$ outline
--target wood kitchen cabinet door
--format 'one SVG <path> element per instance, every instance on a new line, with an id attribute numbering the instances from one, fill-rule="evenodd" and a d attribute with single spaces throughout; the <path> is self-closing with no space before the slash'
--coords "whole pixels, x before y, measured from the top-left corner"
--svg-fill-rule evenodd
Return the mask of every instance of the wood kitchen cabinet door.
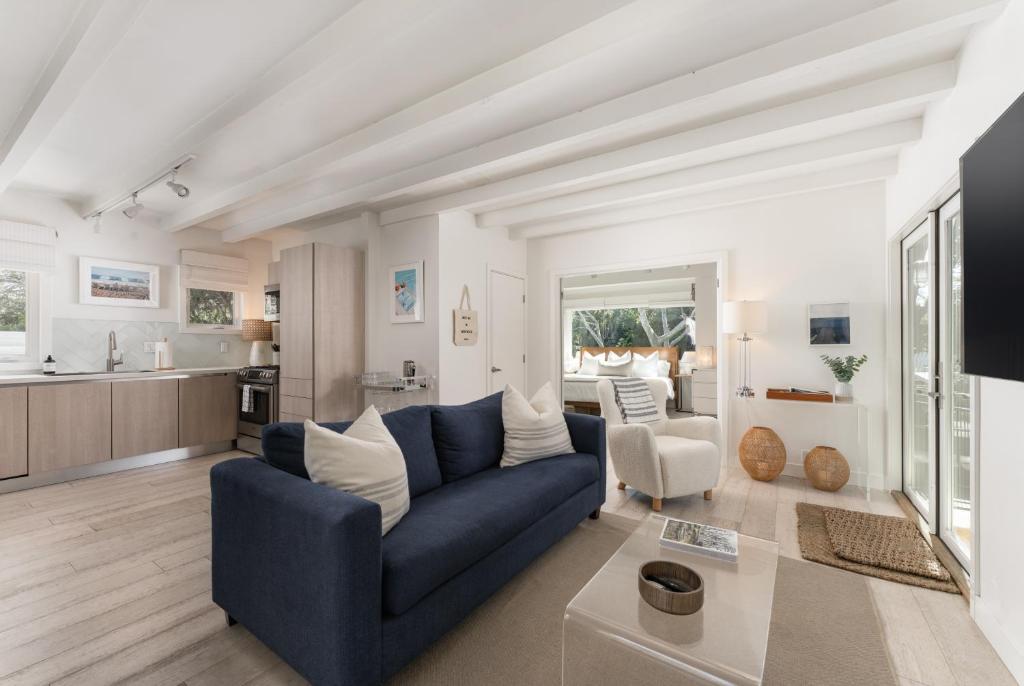
<path id="1" fill-rule="evenodd" d="M 179 447 L 187 447 L 237 439 L 238 408 L 237 403 L 237 378 L 235 373 L 227 374 L 203 376 L 179 379 L 178 395 Z"/>
<path id="2" fill-rule="evenodd" d="M 179 436 L 178 415 L 178 379 L 152 379 L 112 383 L 112 457 L 116 459 L 177 448 Z"/>
<path id="3" fill-rule="evenodd" d="M 306 244 L 281 251 L 280 282 L 281 291 L 280 336 L 281 353 L 280 376 L 290 379 L 309 380 L 314 378 L 314 349 L 313 326 L 314 300 L 314 244 Z"/>
<path id="4" fill-rule="evenodd" d="M 111 382 L 89 382 L 88 383 L 46 384 L 29 387 L 28 392 L 28 455 L 30 475 L 61 469 L 97 463 L 111 459 Z"/>
<path id="5" fill-rule="evenodd" d="M 0 388 L 0 458 L 0 479 L 28 475 L 27 433 L 28 388 L 24 386 L 19 387 Z"/>

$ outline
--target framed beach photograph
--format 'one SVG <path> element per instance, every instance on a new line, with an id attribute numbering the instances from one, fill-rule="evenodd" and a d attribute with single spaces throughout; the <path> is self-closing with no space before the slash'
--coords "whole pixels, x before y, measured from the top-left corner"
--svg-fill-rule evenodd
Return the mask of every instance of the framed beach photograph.
<path id="1" fill-rule="evenodd" d="M 390 302 L 390 323 L 411 323 L 424 321 L 423 292 L 423 260 L 412 263 L 391 267 L 389 271 L 392 292 Z"/>
<path id="2" fill-rule="evenodd" d="M 810 345 L 851 345 L 851 331 L 850 308 L 849 303 L 831 303 L 829 304 L 812 304 L 808 306 L 808 317 L 809 341 Z"/>
<path id="3" fill-rule="evenodd" d="M 160 306 L 159 283 L 159 266 L 110 260 L 102 258 L 79 257 L 79 304 L 131 307 L 143 307 L 156 308 Z"/>

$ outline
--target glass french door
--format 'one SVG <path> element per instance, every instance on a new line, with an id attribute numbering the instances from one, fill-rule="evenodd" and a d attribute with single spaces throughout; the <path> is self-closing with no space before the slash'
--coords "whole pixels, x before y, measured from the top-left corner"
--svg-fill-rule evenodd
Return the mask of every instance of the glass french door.
<path id="1" fill-rule="evenodd" d="M 902 242 L 903 331 L 903 490 L 909 499 L 967 570 L 971 570 L 973 488 L 975 461 L 974 410 L 977 401 L 975 380 L 963 372 L 962 228 L 959 193 L 934 212 Z"/>
<path id="2" fill-rule="evenodd" d="M 936 307 L 934 271 L 935 246 L 935 216 L 931 215 L 902 242 L 903 329 L 903 491 L 927 521 L 932 522 L 936 508 L 937 423 L 936 390 Z"/>
<path id="3" fill-rule="evenodd" d="M 963 373 L 963 334 L 962 228 L 959 193 L 941 206 L 938 213 L 940 294 L 939 303 L 939 377 L 941 382 L 939 404 L 938 534 L 968 570 L 971 557 L 972 539 L 972 501 L 975 459 L 974 410 L 976 403 L 974 379 Z"/>

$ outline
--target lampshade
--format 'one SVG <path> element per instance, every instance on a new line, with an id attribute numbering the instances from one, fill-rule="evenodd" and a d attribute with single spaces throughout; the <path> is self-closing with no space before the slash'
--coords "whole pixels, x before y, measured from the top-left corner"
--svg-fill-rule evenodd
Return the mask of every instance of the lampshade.
<path id="1" fill-rule="evenodd" d="M 699 369 L 711 369 L 716 367 L 715 352 L 715 347 L 711 345 L 697 346 L 697 360 L 696 364 Z"/>
<path id="2" fill-rule="evenodd" d="M 697 359 L 697 355 L 696 351 L 687 351 L 683 353 L 681 360 L 681 364 L 686 365 L 696 365 Z"/>
<path id="3" fill-rule="evenodd" d="M 766 304 L 762 301 L 730 301 L 723 304 L 723 332 L 736 334 L 751 333 L 760 333 L 766 330 L 767 324 Z"/>
<path id="4" fill-rule="evenodd" d="M 242 341 L 271 341 L 273 332 L 272 327 L 272 323 L 261 319 L 244 319 L 242 322 Z"/>

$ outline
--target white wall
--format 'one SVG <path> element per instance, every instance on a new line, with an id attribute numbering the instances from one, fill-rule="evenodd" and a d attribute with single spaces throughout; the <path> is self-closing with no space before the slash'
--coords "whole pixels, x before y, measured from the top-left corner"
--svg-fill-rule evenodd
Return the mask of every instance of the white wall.
<path id="1" fill-rule="evenodd" d="M 1024 0 L 1012 0 L 1001 16 L 974 29 L 960 54 L 956 87 L 946 99 L 930 106 L 925 116 L 922 140 L 901 155 L 899 175 L 887 182 L 887 234 L 893 237 L 947 180 L 957 173 L 959 157 L 1024 90 Z M 980 545 L 978 591 L 973 606 L 976 620 L 1018 681 L 1024 682 L 1024 587 L 1020 582 L 1020 569 L 1024 567 L 1024 548 L 1018 525 L 1024 520 L 1024 499 L 1020 498 L 1024 480 L 1024 460 L 1020 460 L 1020 447 L 1024 442 L 1024 425 L 1020 420 L 1020 408 L 1024 406 L 1024 384 L 983 378 L 980 393 Z"/>
<path id="2" fill-rule="evenodd" d="M 834 380 L 818 357 L 822 353 L 867 354 L 870 360 L 854 381 L 856 397 L 868 407 L 871 431 L 869 442 L 873 475 L 881 476 L 883 454 L 884 370 L 884 187 L 877 183 L 770 200 L 602 230 L 531 240 L 528 247 L 530 348 L 529 389 L 534 390 L 546 381 L 559 382 L 557 332 L 552 331 L 553 277 L 563 271 L 646 262 L 657 256 L 678 263 L 693 262 L 692 255 L 728 251 L 728 274 L 722 285 L 725 299 L 762 299 L 768 303 L 769 331 L 753 343 L 753 385 L 762 399 L 767 386 L 805 386 L 831 389 Z M 806 307 L 810 302 L 851 302 L 853 346 L 812 349 L 807 342 Z M 718 356 L 728 355 L 731 378 L 719 392 L 728 397 L 739 378 L 736 346 L 732 343 Z M 797 431 L 787 443 L 791 462 L 799 462 L 804 436 Z M 731 423 L 742 433 L 745 414 L 733 402 Z M 787 426 L 774 426 L 787 441 Z M 833 438 L 825 431 L 817 441 L 827 442 Z M 735 456 L 735 439 L 728 452 Z"/>
<path id="3" fill-rule="evenodd" d="M 488 393 L 489 365 L 487 357 L 489 312 L 487 300 L 488 270 L 495 269 L 518 275 L 526 276 L 526 243 L 522 241 L 509 241 L 507 229 L 500 227 L 484 229 L 477 228 L 474 216 L 466 211 L 439 215 L 438 297 L 435 312 L 439 323 L 439 403 L 458 404 L 481 398 Z M 479 339 L 475 346 L 455 346 L 453 342 L 452 310 L 458 307 L 463 285 L 468 285 L 473 308 L 478 312 Z"/>

